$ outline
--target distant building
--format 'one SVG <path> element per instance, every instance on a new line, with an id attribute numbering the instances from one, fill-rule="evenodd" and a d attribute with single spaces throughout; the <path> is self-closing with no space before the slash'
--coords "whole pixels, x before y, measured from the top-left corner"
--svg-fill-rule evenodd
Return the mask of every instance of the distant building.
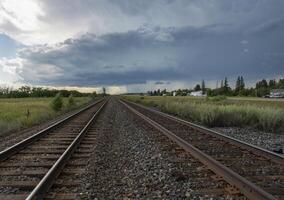
<path id="1" fill-rule="evenodd" d="M 193 91 L 195 92 L 191 92 L 190 95 L 191 96 L 207 96 L 205 95 L 204 95 L 202 91 Z"/>
<path id="2" fill-rule="evenodd" d="M 174 90 L 173 95 L 174 96 L 176 96 L 176 92 Z"/>
<path id="3" fill-rule="evenodd" d="M 270 92 L 270 93 L 269 97 L 274 98 L 284 98 L 284 89 L 272 89 Z"/>

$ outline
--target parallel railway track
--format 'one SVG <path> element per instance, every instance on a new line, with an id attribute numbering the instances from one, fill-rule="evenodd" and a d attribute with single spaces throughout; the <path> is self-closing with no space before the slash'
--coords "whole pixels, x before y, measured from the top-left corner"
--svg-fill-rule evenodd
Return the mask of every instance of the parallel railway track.
<path id="1" fill-rule="evenodd" d="M 94 121 L 108 100 L 103 99 L 96 102 L 65 118 L 43 130 L 3 151 L 0 154 L 0 199 L 41 199 L 45 198 L 58 199 L 67 199 L 76 196 L 71 193 L 67 194 L 55 194 L 56 189 L 67 185 L 69 181 L 63 183 L 56 179 L 61 172 L 70 176 L 74 176 L 78 171 L 82 165 L 86 164 L 86 158 L 91 152 L 93 138 L 91 126 Z M 51 187 L 55 188 L 51 192 L 46 194 Z M 74 182 L 68 184 L 77 186 Z M 65 167 L 66 163 L 68 168 Z"/>
<path id="2" fill-rule="evenodd" d="M 121 100 L 122 103 L 138 116 L 142 118 L 164 134 L 204 164 L 217 175 L 215 177 L 216 181 L 220 180 L 224 180 L 230 184 L 235 193 L 241 193 L 250 199 L 284 199 L 284 157 L 274 153 L 243 142 L 226 136 L 219 133 L 203 127 L 177 118 L 132 102 Z"/>
<path id="3" fill-rule="evenodd" d="M 124 100 L 119 101 L 152 128 L 164 136 L 156 136 L 162 142 L 177 156 L 177 160 L 172 162 L 179 163 L 185 171 L 180 175 L 175 176 L 182 178 L 187 175 L 193 188 L 197 194 L 218 197 L 224 199 L 232 197 L 234 199 L 284 199 L 284 157 L 260 148 L 226 136 L 214 131 L 155 110 Z M 77 189 L 81 183 L 75 179 L 84 169 L 93 150 L 96 129 L 91 126 L 108 100 L 101 100 L 73 114 L 0 153 L 0 199 L 78 199 Z M 168 144 L 165 138 L 169 138 L 172 143 Z"/>

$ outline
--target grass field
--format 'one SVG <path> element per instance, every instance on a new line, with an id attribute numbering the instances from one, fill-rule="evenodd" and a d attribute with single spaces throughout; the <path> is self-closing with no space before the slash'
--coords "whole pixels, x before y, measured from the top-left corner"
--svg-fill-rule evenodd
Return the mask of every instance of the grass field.
<path id="1" fill-rule="evenodd" d="M 18 98 L 0 99 L 0 135 L 14 130 L 16 131 L 22 128 L 28 127 L 32 125 L 40 123 L 53 118 L 69 110 L 80 106 L 90 101 L 90 97 L 74 97 L 75 105 L 71 108 L 67 106 L 67 98 L 63 98 L 64 105 L 62 111 L 58 112 L 55 112 L 51 109 L 50 104 L 52 98 Z M 29 117 L 28 114 L 28 109 L 29 111 Z"/>
<path id="2" fill-rule="evenodd" d="M 124 96 L 126 99 L 152 107 L 156 107 L 165 112 L 176 115 L 184 119 L 205 125 L 209 127 L 248 127 L 261 130 L 280 133 L 284 133 L 284 100 L 279 99 L 277 100 L 272 99 L 236 97 L 233 98 L 219 97 L 208 98 L 204 97 L 172 97 L 168 96 L 164 97 L 150 96 Z"/>

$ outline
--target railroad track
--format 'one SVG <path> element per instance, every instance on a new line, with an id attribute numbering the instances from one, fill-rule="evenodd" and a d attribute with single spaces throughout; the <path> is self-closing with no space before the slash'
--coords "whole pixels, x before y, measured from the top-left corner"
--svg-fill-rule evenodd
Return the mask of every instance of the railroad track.
<path id="1" fill-rule="evenodd" d="M 76 181 L 69 182 L 65 180 L 55 179 L 59 177 L 66 175 L 70 177 L 75 176 L 79 173 L 82 166 L 87 165 L 86 161 L 92 150 L 93 135 L 91 126 L 106 103 L 107 99 L 102 99 L 57 122 L 45 129 L 5 150 L 0 153 L 0 199 L 44 199 L 66 199 L 75 198 L 76 192 L 65 192 L 66 187 L 76 187 Z M 47 193 L 51 187 L 53 189 Z"/>
<path id="2" fill-rule="evenodd" d="M 186 151 L 205 165 L 216 174 L 214 177 L 215 181 L 225 180 L 230 186 L 233 194 L 239 193 L 244 195 L 250 199 L 284 199 L 284 157 L 274 153 L 226 136 L 219 133 L 203 127 L 180 119 L 135 103 L 124 100 L 119 101 L 138 116 L 142 118 L 156 129 L 160 131 Z"/>

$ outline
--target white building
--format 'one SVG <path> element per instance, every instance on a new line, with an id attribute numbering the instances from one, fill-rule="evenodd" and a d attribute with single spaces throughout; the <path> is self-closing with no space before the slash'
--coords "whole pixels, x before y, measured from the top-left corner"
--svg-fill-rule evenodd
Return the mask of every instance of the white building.
<path id="1" fill-rule="evenodd" d="M 202 91 L 193 91 L 195 92 L 191 92 L 190 95 L 191 96 L 207 96 L 203 94 Z"/>
<path id="2" fill-rule="evenodd" d="M 269 97 L 274 98 L 284 98 L 284 89 L 272 89 L 270 93 Z"/>

